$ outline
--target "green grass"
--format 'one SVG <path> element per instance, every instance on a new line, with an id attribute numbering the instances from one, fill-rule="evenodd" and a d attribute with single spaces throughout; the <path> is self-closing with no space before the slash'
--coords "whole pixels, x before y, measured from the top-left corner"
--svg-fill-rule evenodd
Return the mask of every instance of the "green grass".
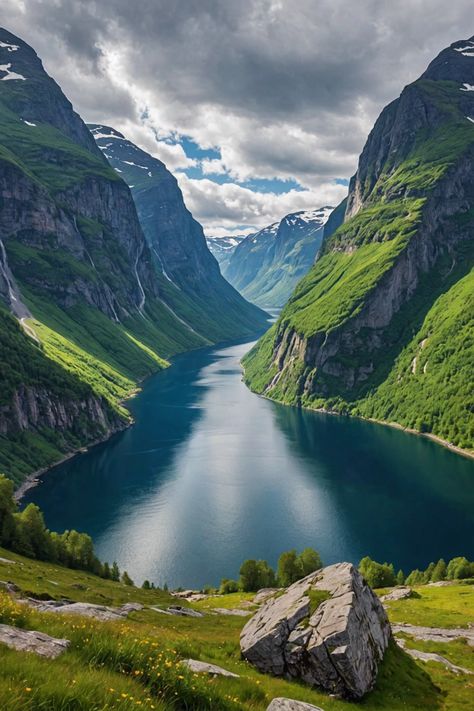
<path id="1" fill-rule="evenodd" d="M 310 601 L 310 616 L 313 615 L 321 604 L 323 602 L 330 599 L 331 595 L 327 591 L 314 589 L 310 589 L 307 593 Z"/>
<path id="2" fill-rule="evenodd" d="M 435 434 L 456 445 L 468 449 L 474 448 L 474 398 L 471 385 L 474 368 L 474 324 L 472 318 L 474 311 L 474 271 L 470 271 L 437 299 L 426 315 L 420 327 L 395 360 L 386 380 L 363 400 L 356 403 L 354 407 L 355 414 L 396 422 L 416 430 Z"/>
<path id="3" fill-rule="evenodd" d="M 10 107 L 14 105 L 18 94 L 32 87 L 18 86 L 24 82 L 15 82 L 16 86 L 2 87 L 2 99 L 0 103 L 0 121 L 2 128 L 0 140 L 0 158 L 9 162 L 19 168 L 38 183 L 43 185 L 54 194 L 76 185 L 91 176 L 104 178 L 109 181 L 120 182 L 120 178 L 101 156 L 93 153 L 74 142 L 53 126 L 38 122 L 34 128 L 26 125 Z"/>
<path id="4" fill-rule="evenodd" d="M 417 595 L 403 600 L 386 602 L 390 618 L 393 622 L 432 627 L 447 627 L 451 628 L 466 627 L 474 622 L 474 586 L 466 584 L 455 584 L 447 586 L 438 587 L 426 586 L 418 586 L 414 588 Z"/>
<path id="5" fill-rule="evenodd" d="M 135 708 L 178 709 L 208 709 L 264 711 L 273 697 L 284 696 L 312 703 L 328 711 L 348 711 L 355 706 L 300 684 L 261 674 L 240 658 L 239 635 L 246 618 L 211 615 L 209 607 L 237 607 L 253 596 L 238 594 L 212 598 L 192 606 L 207 613 L 201 619 L 163 616 L 148 608 L 133 614 L 124 622 L 102 623 L 85 618 L 13 610 L 22 626 L 72 640 L 71 649 L 55 660 L 39 659 L 35 655 L 14 652 L 0 645 L 0 707 L 15 711 L 46 709 L 50 711 Z M 441 665 L 416 662 L 392 644 L 385 657 L 374 689 L 359 705 L 369 711 L 417 711 L 421 710 L 457 711 L 468 709 L 472 691 L 471 678 L 447 673 Z M 132 588 L 82 572 L 27 559 L 0 548 L 0 557 L 10 559 L 10 564 L 0 562 L 0 579 L 14 581 L 23 593 L 116 605 L 135 600 L 149 606 L 165 606 L 175 599 L 165 592 Z M 473 588 L 465 584 L 439 588 L 417 587 L 420 597 L 391 603 L 389 615 L 397 621 L 416 616 L 416 624 L 467 624 L 472 603 Z M 190 657 L 217 664 L 240 675 L 236 680 L 210 679 L 185 672 L 179 661 Z M 431 645 L 429 651 L 437 651 L 461 666 L 472 668 L 472 649 L 460 643 L 442 648 Z M 5 595 L 0 592 L 0 616 L 12 620 L 12 605 L 5 603 Z M 408 641 L 407 645 L 424 650 L 425 645 Z"/>

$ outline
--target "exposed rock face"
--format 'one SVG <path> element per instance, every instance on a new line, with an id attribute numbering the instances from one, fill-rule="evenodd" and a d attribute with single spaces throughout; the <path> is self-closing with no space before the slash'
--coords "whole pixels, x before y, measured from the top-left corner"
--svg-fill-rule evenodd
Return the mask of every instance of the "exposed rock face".
<path id="1" fill-rule="evenodd" d="M 415 659 L 425 662 L 434 662 L 442 664 L 447 669 L 457 674 L 461 674 L 472 675 L 474 672 L 464 667 L 453 664 L 451 661 L 440 655 L 435 653 L 429 653 L 406 647 L 406 643 L 404 639 L 397 638 L 395 643 L 410 656 Z"/>
<path id="2" fill-rule="evenodd" d="M 270 704 L 267 708 L 267 711 L 322 711 L 322 709 L 311 704 L 310 704 L 296 700 L 280 697 L 272 700 Z"/>
<path id="3" fill-rule="evenodd" d="M 324 226 L 334 208 L 326 206 L 319 209 L 288 214 L 279 222 L 274 223 L 247 237 L 235 247 L 228 262 L 222 266 L 224 276 L 247 298 L 263 307 L 274 308 L 281 307 L 287 300 L 300 278 L 305 275 L 314 262 L 323 239 Z"/>
<path id="4" fill-rule="evenodd" d="M 453 641 L 465 639 L 470 646 L 474 647 L 474 627 L 464 628 L 435 628 L 411 625 L 412 624 L 393 624 L 392 628 L 393 634 L 403 633 L 407 634 L 417 639 L 425 641 L 430 641 L 443 643 Z"/>
<path id="5" fill-rule="evenodd" d="M 103 399 L 91 392 L 82 400 L 58 396 L 45 388 L 40 388 L 20 386 L 14 393 L 10 404 L 0 408 L 0 434 L 6 436 L 27 430 L 31 430 L 41 427 L 46 427 L 58 432 L 65 431 L 73 433 L 80 439 L 88 439 L 92 430 L 97 440 L 124 425 L 122 421 Z"/>
<path id="6" fill-rule="evenodd" d="M 40 601 L 30 598 L 29 599 L 20 601 L 34 608 L 40 612 L 51 612 L 59 614 L 69 614 L 89 617 L 103 621 L 112 621 L 126 618 L 131 612 L 143 609 L 143 605 L 139 603 L 128 603 L 118 608 L 107 606 L 88 603 L 78 602 L 71 603 L 63 601 Z"/>
<path id="7" fill-rule="evenodd" d="M 196 673 L 202 673 L 207 674 L 213 676 L 221 676 L 231 678 L 239 678 L 239 675 L 228 671 L 216 665 L 204 662 L 197 660 L 189 659 L 184 661 L 183 660 L 183 665 L 187 667 L 191 672 Z"/>
<path id="8" fill-rule="evenodd" d="M 263 588 L 258 591 L 253 599 L 253 603 L 259 605 L 267 601 L 271 597 L 273 597 L 279 590 L 279 588 Z"/>
<path id="9" fill-rule="evenodd" d="M 409 598 L 413 595 L 413 590 L 408 586 L 400 586 L 395 588 L 389 593 L 380 597 L 380 602 L 386 602 L 399 600 Z"/>
<path id="10" fill-rule="evenodd" d="M 42 632 L 34 631 L 30 631 L 7 625 L 0 624 L 0 642 L 15 650 L 25 652 L 33 652 L 41 656 L 49 658 L 55 658 L 67 650 L 70 644 L 70 640 L 54 638 Z"/>
<path id="11" fill-rule="evenodd" d="M 248 610 L 237 609 L 221 608 L 212 608 L 213 612 L 220 615 L 229 616 L 247 617 L 252 613 Z"/>
<path id="12" fill-rule="evenodd" d="M 91 132 L 110 164 L 130 186 L 140 222 L 158 272 L 163 275 L 167 288 L 161 289 L 160 298 L 179 312 L 179 294 L 192 298 L 194 308 L 198 308 L 214 322 L 215 334 L 212 328 L 208 331 L 198 329 L 200 333 L 215 339 L 247 333 L 254 333 L 266 323 L 266 315 L 253 305 L 248 303 L 221 275 L 217 261 L 208 248 L 202 227 L 194 218 L 186 206 L 176 179 L 162 162 L 142 150 L 112 128 L 100 125 L 90 125 Z M 171 301 L 169 293 L 172 284 L 178 291 Z"/>
<path id="13" fill-rule="evenodd" d="M 168 613 L 176 616 L 192 617 L 196 618 L 200 618 L 204 616 L 201 612 L 188 608 L 180 606 L 170 606 L 166 609 Z"/>
<path id="14" fill-rule="evenodd" d="M 354 566 L 348 563 L 340 563 L 317 571 L 291 586 L 281 595 L 267 601 L 246 625 L 241 634 L 241 650 L 244 657 L 262 672 L 297 679 L 343 697 L 359 699 L 372 688 L 391 634 L 388 620 L 382 605 Z M 325 590 L 329 596 L 312 611 L 310 595 L 318 596 Z"/>

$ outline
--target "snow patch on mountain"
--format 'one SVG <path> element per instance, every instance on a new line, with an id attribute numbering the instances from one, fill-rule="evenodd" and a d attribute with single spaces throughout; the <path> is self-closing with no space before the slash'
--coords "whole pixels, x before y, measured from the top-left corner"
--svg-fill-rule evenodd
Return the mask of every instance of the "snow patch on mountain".
<path id="1" fill-rule="evenodd" d="M 7 49 L 8 52 L 13 52 L 18 50 L 21 48 L 17 45 L 15 45 L 3 42 L 4 41 L 0 41 L 0 48 L 4 48 Z"/>
<path id="2" fill-rule="evenodd" d="M 11 80 L 27 80 L 24 76 L 11 70 L 10 67 L 12 66 L 11 63 L 0 65 L 0 72 L 6 72 L 6 75 L 0 78 L 2 81 Z"/>
<path id="3" fill-rule="evenodd" d="M 135 163 L 131 161 L 123 160 L 122 162 L 128 165 L 136 167 L 141 169 L 148 170 L 149 170 L 148 166 L 143 166 Z"/>

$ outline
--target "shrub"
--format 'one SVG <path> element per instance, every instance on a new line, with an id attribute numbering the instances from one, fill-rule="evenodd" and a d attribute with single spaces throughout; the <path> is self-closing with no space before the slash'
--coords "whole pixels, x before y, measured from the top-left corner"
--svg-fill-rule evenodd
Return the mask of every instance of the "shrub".
<path id="1" fill-rule="evenodd" d="M 219 594 L 229 594 L 233 593 L 238 592 L 239 588 L 237 581 L 223 578 L 221 582 L 219 590 Z"/>
<path id="2" fill-rule="evenodd" d="M 388 587 L 393 586 L 397 583 L 393 564 L 384 563 L 382 564 L 372 560 L 370 557 L 366 556 L 359 562 L 359 570 L 369 585 L 374 588 Z"/>

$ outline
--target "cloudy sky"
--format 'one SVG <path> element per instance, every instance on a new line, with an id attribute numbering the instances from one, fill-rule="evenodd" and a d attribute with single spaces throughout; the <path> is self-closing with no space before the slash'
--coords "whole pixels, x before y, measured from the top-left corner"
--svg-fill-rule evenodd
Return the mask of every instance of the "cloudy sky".
<path id="1" fill-rule="evenodd" d="M 296 210 L 337 204 L 344 196 L 368 132 L 383 106 L 399 94 L 404 85 L 415 79 L 438 52 L 452 42 L 474 34 L 472 0 L 281 0 L 10 0 L 1 0 L 0 23 L 31 44 L 42 58 L 46 69 L 58 82 L 86 121 L 109 124 L 161 159 L 177 175 L 188 205 L 210 235 L 248 233 Z"/>

